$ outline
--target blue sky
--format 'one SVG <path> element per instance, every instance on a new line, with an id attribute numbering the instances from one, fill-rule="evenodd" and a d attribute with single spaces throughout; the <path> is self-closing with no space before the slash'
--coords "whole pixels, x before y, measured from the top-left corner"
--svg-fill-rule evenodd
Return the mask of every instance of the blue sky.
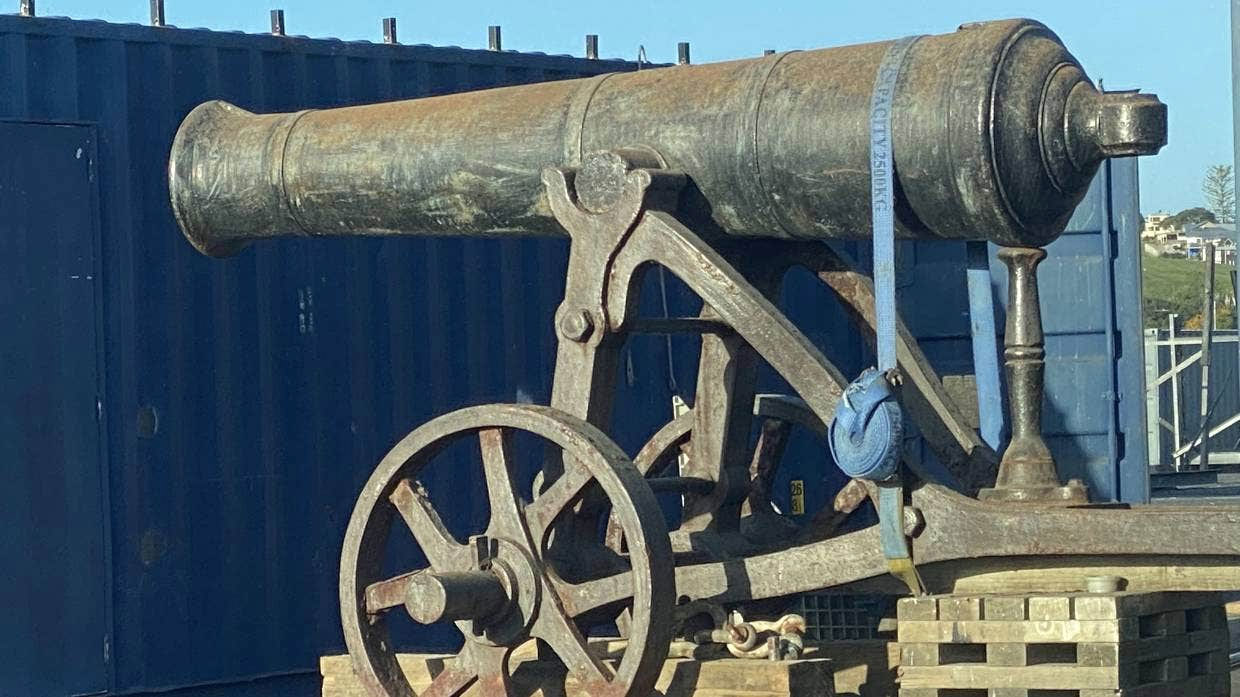
<path id="1" fill-rule="evenodd" d="M 600 52 L 607 57 L 633 58 L 642 44 L 653 61 L 674 60 L 676 41 L 691 41 L 694 63 L 758 55 L 765 49 L 812 48 L 862 42 L 914 33 L 943 33 L 966 21 L 1021 16 L 1039 19 L 1055 30 L 1095 79 L 1101 77 L 1109 89 L 1139 88 L 1159 95 L 1170 107 L 1170 143 L 1159 156 L 1142 160 L 1142 210 L 1176 210 L 1202 204 L 1201 181 L 1207 165 L 1232 162 L 1229 8 L 1225 1 L 965 0 L 912 1 L 802 0 L 776 1 L 698 0 L 661 1 L 645 0 L 511 0 L 507 2 L 472 0 L 273 0 L 166 0 L 168 23 L 179 26 L 260 32 L 267 31 L 269 9 L 284 8 L 289 34 L 379 40 L 382 17 L 397 16 L 401 42 L 485 47 L 487 24 L 502 24 L 506 49 L 581 54 L 584 34 L 600 34 Z M 148 0 L 37 0 L 38 14 L 146 23 Z M 1 0 L 16 8 L 17 0 Z"/>

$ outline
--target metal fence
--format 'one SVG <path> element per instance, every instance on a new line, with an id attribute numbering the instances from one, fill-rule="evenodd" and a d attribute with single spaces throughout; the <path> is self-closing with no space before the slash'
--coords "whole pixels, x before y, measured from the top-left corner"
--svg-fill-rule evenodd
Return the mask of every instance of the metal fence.
<path id="1" fill-rule="evenodd" d="M 1240 461 L 1240 368 L 1240 341 L 1235 330 L 1213 330 L 1209 353 L 1208 388 L 1202 384 L 1202 331 L 1175 329 L 1174 324 L 1166 330 L 1147 329 L 1145 335 L 1147 434 L 1151 466 L 1157 469 L 1181 469 L 1199 466 L 1198 450 L 1203 438 L 1210 440 L 1208 462 L 1215 464 L 1235 464 Z"/>

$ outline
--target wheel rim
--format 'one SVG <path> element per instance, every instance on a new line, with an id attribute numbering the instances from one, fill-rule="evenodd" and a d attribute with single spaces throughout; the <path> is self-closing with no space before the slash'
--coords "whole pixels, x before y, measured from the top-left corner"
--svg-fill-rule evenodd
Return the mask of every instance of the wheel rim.
<path id="1" fill-rule="evenodd" d="M 486 696 L 508 693 L 508 657 L 515 646 L 530 637 L 541 639 L 553 649 L 582 689 L 593 695 L 643 695 L 653 689 L 671 640 L 670 626 L 652 619 L 667 617 L 674 603 L 674 571 L 667 531 L 655 498 L 634 465 L 608 437 L 586 422 L 550 408 L 528 405 L 488 405 L 468 408 L 439 417 L 410 433 L 381 461 L 363 489 L 349 523 L 341 559 L 340 600 L 346 643 L 360 679 L 373 695 L 400 697 L 415 694 L 387 638 L 385 618 L 407 594 L 410 573 L 381 579 L 385 546 L 399 519 L 429 560 L 429 569 L 415 571 L 434 575 L 494 572 L 503 577 L 508 609 L 503 621 L 492 618 L 456 621 L 466 638 L 455 665 L 437 676 L 425 694 L 454 696 L 476 683 Z M 593 483 L 603 490 L 629 541 L 629 573 L 602 581 L 622 585 L 637 621 L 631 624 L 628 647 L 615 670 L 590 655 L 574 619 L 590 610 L 589 584 L 565 583 L 549 569 L 544 558 L 553 525 Z M 451 441 L 478 436 L 492 517 L 483 536 L 506 571 L 479 571 L 478 552 L 452 538 L 416 482 L 416 475 Z M 560 448 L 565 470 L 532 504 L 523 503 L 511 483 L 511 433 L 528 432 Z"/>

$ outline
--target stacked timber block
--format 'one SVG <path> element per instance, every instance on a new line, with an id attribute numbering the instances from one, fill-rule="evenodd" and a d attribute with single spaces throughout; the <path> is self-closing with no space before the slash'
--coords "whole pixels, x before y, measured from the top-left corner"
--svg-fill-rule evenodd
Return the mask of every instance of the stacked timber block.
<path id="1" fill-rule="evenodd" d="M 705 660 L 671 657 L 666 660 L 656 686 L 658 692 L 667 697 L 828 697 L 834 696 L 831 661 L 824 659 L 779 661 L 727 658 Z M 509 661 L 512 674 L 509 694 L 515 697 L 591 697 L 575 687 L 571 679 L 566 687 L 561 666 L 534 660 L 532 651 L 518 650 Z M 319 661 L 322 678 L 322 697 L 369 697 L 354 675 L 349 656 L 326 656 Z M 398 660 L 416 693 L 422 694 L 433 678 L 455 657 L 420 654 L 400 654 Z M 478 694 L 476 684 L 464 693 L 464 697 L 472 697 Z"/>
<path id="2" fill-rule="evenodd" d="M 1200 593 L 1140 593 L 1118 592 L 1045 595 L 978 595 L 932 596 L 902 599 L 898 605 L 899 675 L 900 697 L 1223 697 L 1230 695 L 1229 642 L 1226 613 L 1219 595 Z"/>

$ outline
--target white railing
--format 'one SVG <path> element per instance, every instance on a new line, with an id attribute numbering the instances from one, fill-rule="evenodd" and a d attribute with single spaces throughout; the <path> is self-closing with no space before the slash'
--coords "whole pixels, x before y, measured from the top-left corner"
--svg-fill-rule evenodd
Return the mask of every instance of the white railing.
<path id="1" fill-rule="evenodd" d="M 1211 384 L 1209 365 L 1211 353 L 1240 352 L 1240 339 L 1234 330 L 1217 330 L 1184 335 L 1178 332 L 1175 323 L 1177 315 L 1169 315 L 1169 324 L 1165 338 L 1159 337 L 1163 330 L 1147 329 L 1145 339 L 1145 363 L 1148 447 L 1151 465 L 1170 464 L 1175 470 L 1235 462 L 1238 456 L 1235 452 L 1210 453 L 1210 440 L 1240 423 L 1240 411 L 1220 419 L 1211 409 L 1221 395 L 1212 394 L 1212 390 L 1237 390 L 1240 386 L 1234 379 L 1226 380 L 1227 384 Z M 1186 434 L 1181 401 L 1183 390 L 1200 390 L 1200 414 L 1195 427 Z M 1201 367 L 1199 385 L 1182 385 L 1183 372 L 1199 363 Z M 1168 382 L 1171 405 L 1171 422 L 1161 415 L 1164 387 Z M 1163 438 L 1170 435 L 1171 463 L 1162 463 Z M 1170 352 L 1167 371 L 1159 371 L 1164 349 Z M 1195 449 L 1198 453 L 1195 458 L 1189 456 Z M 1202 364 L 1203 355 L 1208 362 Z M 1224 359 L 1231 364 L 1231 357 Z"/>

